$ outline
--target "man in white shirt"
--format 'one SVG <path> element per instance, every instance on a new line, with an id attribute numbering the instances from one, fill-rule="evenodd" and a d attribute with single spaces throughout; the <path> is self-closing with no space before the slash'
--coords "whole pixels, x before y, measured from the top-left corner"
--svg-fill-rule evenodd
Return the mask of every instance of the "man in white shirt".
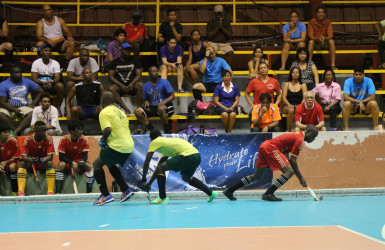
<path id="1" fill-rule="evenodd" d="M 57 61 L 50 58 L 51 54 L 51 45 L 45 44 L 40 47 L 41 57 L 33 62 L 31 70 L 31 74 L 32 80 L 42 87 L 44 91 L 52 95 L 56 95 L 56 98 L 53 99 L 53 105 L 59 110 L 64 98 L 65 93 L 64 84 L 60 80 L 61 76 L 60 67 L 59 63 Z"/>
<path id="2" fill-rule="evenodd" d="M 49 93 L 43 93 L 40 97 L 40 105 L 34 108 L 33 111 L 31 123 L 31 127 L 26 129 L 24 132 L 25 135 L 32 133 L 35 124 L 38 120 L 42 121 L 46 124 L 47 128 L 47 134 L 53 136 L 57 136 L 61 135 L 62 131 L 59 122 L 58 117 L 58 113 L 57 109 L 53 106 L 52 107 Z"/>
<path id="3" fill-rule="evenodd" d="M 89 52 L 89 50 L 84 48 L 80 48 L 79 55 L 79 57 L 77 58 L 72 59 L 69 63 L 67 70 L 67 74 L 68 80 L 66 84 L 67 95 L 69 90 L 71 90 L 74 85 L 80 82 L 84 81 L 83 75 L 82 73 L 84 68 L 88 68 L 91 70 L 92 74 L 92 81 L 96 81 L 98 77 L 99 66 L 98 65 L 95 59 L 90 57 Z"/>

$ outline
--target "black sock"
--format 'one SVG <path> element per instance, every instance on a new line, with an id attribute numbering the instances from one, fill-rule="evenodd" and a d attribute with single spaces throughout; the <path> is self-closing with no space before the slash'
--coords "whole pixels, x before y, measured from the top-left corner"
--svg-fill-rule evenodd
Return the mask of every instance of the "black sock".
<path id="1" fill-rule="evenodd" d="M 281 176 L 277 178 L 277 179 L 273 184 L 273 185 L 264 193 L 268 195 L 269 194 L 274 194 L 275 191 L 280 187 L 285 184 L 288 180 L 285 176 L 281 175 Z"/>
<path id="2" fill-rule="evenodd" d="M 151 123 L 150 123 L 146 125 L 146 128 L 150 131 L 154 129 L 154 128 Z"/>
<path id="3" fill-rule="evenodd" d="M 213 195 L 212 194 L 212 190 L 211 190 L 203 183 L 201 181 L 194 177 L 192 177 L 192 178 L 188 184 L 201 190 L 209 196 Z"/>
<path id="4" fill-rule="evenodd" d="M 241 180 L 237 183 L 226 190 L 230 193 L 232 193 L 241 188 L 248 185 L 254 181 L 254 178 L 253 180 L 252 175 L 251 175 L 241 178 Z"/>
<path id="5" fill-rule="evenodd" d="M 64 176 L 63 172 L 59 171 L 56 170 L 55 183 L 56 189 L 56 193 L 60 193 L 62 192 L 62 188 L 64 180 Z"/>
<path id="6" fill-rule="evenodd" d="M 94 178 L 93 171 L 90 171 L 85 173 L 86 181 L 86 192 L 88 193 L 92 193 L 92 190 Z"/>
<path id="7" fill-rule="evenodd" d="M 119 168 L 115 165 L 110 168 L 109 169 L 109 170 L 111 174 L 114 178 L 118 184 L 120 188 L 123 193 L 129 188 L 124 179 Z"/>
<path id="8" fill-rule="evenodd" d="M 159 192 L 159 196 L 161 199 L 165 199 L 167 197 L 166 192 L 165 186 L 166 180 L 166 176 L 164 175 L 157 175 L 157 179 Z"/>
<path id="9" fill-rule="evenodd" d="M 17 172 L 13 172 L 15 173 L 10 173 L 11 184 L 11 188 L 12 192 L 16 192 L 17 194 L 18 190 L 17 174 Z"/>
<path id="10" fill-rule="evenodd" d="M 202 94 L 200 90 L 194 89 L 192 91 L 194 99 L 198 100 L 203 101 Z"/>
<path id="11" fill-rule="evenodd" d="M 110 194 L 109 193 L 106 182 L 104 170 L 102 168 L 98 170 L 94 170 L 94 176 L 96 181 L 99 186 L 100 192 L 101 190 L 102 195 L 106 196 Z"/>
<path id="12" fill-rule="evenodd" d="M 167 134 L 171 134 L 172 132 L 170 127 L 169 124 L 165 124 L 163 125 L 164 133 Z"/>

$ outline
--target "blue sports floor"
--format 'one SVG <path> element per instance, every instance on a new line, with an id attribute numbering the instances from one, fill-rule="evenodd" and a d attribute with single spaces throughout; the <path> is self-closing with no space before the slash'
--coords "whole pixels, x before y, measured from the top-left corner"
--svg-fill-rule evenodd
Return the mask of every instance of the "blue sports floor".
<path id="1" fill-rule="evenodd" d="M 262 201 L 259 197 L 254 199 L 240 199 L 234 202 L 224 199 L 218 199 L 209 204 L 206 200 L 170 200 L 170 204 L 151 205 L 146 201 L 128 201 L 124 203 L 117 201 L 98 207 L 89 202 L 75 203 L 14 204 L 0 204 L 0 233 L 27 232 L 80 231 L 157 229 L 213 228 L 264 227 L 295 227 L 318 226 L 341 226 L 359 233 L 370 238 L 385 249 L 385 241 L 381 233 L 385 223 L 385 196 L 348 196 L 346 197 L 326 197 L 320 202 L 313 201 L 310 197 L 292 198 L 285 198 L 283 202 L 270 202 Z M 0 234 L 0 244 L 4 235 Z"/>

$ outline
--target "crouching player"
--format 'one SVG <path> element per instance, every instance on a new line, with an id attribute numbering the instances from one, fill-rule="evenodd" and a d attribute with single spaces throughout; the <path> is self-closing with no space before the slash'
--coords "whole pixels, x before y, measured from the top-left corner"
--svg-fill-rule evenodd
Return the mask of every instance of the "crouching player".
<path id="1" fill-rule="evenodd" d="M 180 138 L 170 138 L 162 137 L 160 131 L 156 129 L 153 129 L 150 134 L 151 143 L 149 148 L 143 168 L 143 174 L 142 179 L 139 185 L 142 189 L 148 190 L 152 182 L 157 178 L 159 190 L 159 197 L 151 202 L 151 204 L 168 203 L 169 199 L 166 195 L 165 185 L 166 179 L 165 171 L 171 170 L 176 172 L 180 171 L 182 176 L 182 180 L 188 183 L 188 184 L 201 190 L 209 196 L 208 201 L 211 202 L 217 197 L 217 192 L 211 190 L 202 182 L 193 176 L 201 161 L 201 157 L 199 151 L 187 141 Z M 162 156 L 158 163 L 157 167 L 153 174 L 151 179 L 147 185 L 146 181 L 146 177 L 150 162 L 155 151 L 162 153 Z"/>
<path id="2" fill-rule="evenodd" d="M 88 161 L 89 144 L 85 136 L 82 135 L 83 130 L 84 126 L 83 122 L 79 120 L 70 120 L 68 124 L 68 129 L 70 134 L 62 137 L 58 146 L 59 158 L 60 161 L 56 173 L 56 193 L 61 193 L 64 179 L 64 174 L 68 174 L 72 172 L 71 168 L 73 168 L 74 172 L 80 175 L 85 173 L 86 181 L 87 193 L 92 193 L 93 175 L 93 167 Z"/>
<path id="3" fill-rule="evenodd" d="M 11 181 L 11 188 L 13 197 L 18 195 L 17 174 L 17 162 L 21 155 L 17 141 L 15 138 L 10 136 L 10 128 L 6 123 L 1 123 L 0 126 L 0 174 L 5 174 L 10 177 Z M 3 177 L 2 181 L 5 179 Z"/>
<path id="4" fill-rule="evenodd" d="M 25 138 L 22 149 L 22 158 L 20 166 L 18 170 L 18 178 L 19 196 L 24 196 L 25 187 L 27 174 L 27 171 L 31 172 L 33 168 L 42 172 L 46 171 L 47 188 L 48 188 L 47 195 L 54 195 L 55 173 L 52 161 L 53 155 L 55 151 L 52 137 L 46 133 L 47 127 L 45 123 L 41 121 L 37 121 L 34 126 L 35 132 Z"/>

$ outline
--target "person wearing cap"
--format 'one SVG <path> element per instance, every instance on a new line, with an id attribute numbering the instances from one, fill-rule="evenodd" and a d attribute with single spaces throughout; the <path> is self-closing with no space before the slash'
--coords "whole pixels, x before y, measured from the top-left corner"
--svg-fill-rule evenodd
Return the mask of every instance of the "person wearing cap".
<path id="1" fill-rule="evenodd" d="M 175 37 L 178 43 L 179 42 L 180 42 L 182 37 L 183 27 L 181 24 L 176 21 L 177 15 L 175 10 L 171 9 L 167 11 L 168 21 L 162 23 L 159 28 L 159 32 L 157 40 L 162 45 L 164 45 L 169 41 L 171 37 Z"/>
<path id="2" fill-rule="evenodd" d="M 37 84 L 31 80 L 26 78 L 22 77 L 22 72 L 20 66 L 16 65 L 12 65 L 10 72 L 10 76 L 11 77 L 0 83 L 0 123 L 6 123 L 11 129 L 12 134 L 16 136 L 20 135 L 23 130 L 29 126 L 31 122 L 32 116 L 33 107 L 38 105 L 40 96 L 43 92 L 42 88 Z M 22 120 L 17 128 L 12 122 L 12 118 L 17 117 Z M 31 104 L 28 103 L 28 95 L 32 92 L 33 100 Z"/>
<path id="3" fill-rule="evenodd" d="M 137 97 L 137 107 L 141 107 L 143 102 L 142 91 L 143 83 L 141 82 L 142 72 L 142 66 L 140 62 L 131 57 L 132 46 L 128 43 L 124 42 L 121 47 L 121 56 L 118 58 L 113 60 L 107 67 L 108 71 L 108 76 L 111 83 L 109 90 L 113 93 L 115 100 L 118 105 L 125 110 L 126 114 L 130 114 L 131 112 L 121 99 L 121 95 L 129 94 L 129 95 Z"/>
<path id="4" fill-rule="evenodd" d="M 66 25 L 65 21 L 61 18 L 53 15 L 51 6 L 47 4 L 42 6 L 43 18 L 37 22 L 36 31 L 36 35 L 38 40 L 37 45 L 38 48 L 44 44 L 48 44 L 52 46 L 54 52 L 65 53 L 65 64 L 63 68 L 66 69 L 70 60 L 73 55 L 75 44 L 75 42 L 71 32 Z M 65 40 L 64 34 L 68 37 Z"/>
<path id="5" fill-rule="evenodd" d="M 349 130 L 348 124 L 350 115 L 359 114 L 364 114 L 368 115 L 372 114 L 374 130 L 379 130 L 378 122 L 379 118 L 379 108 L 377 103 L 375 99 L 376 90 L 372 79 L 365 77 L 364 70 L 363 68 L 358 66 L 354 70 L 354 76 L 345 80 L 343 94 L 344 101 L 343 106 L 342 112 L 344 127 L 345 131 Z"/>
<path id="6" fill-rule="evenodd" d="M 57 96 L 53 99 L 52 104 L 58 109 L 60 117 L 60 108 L 64 98 L 65 94 L 65 90 L 64 85 L 60 80 L 61 76 L 61 72 L 59 63 L 55 60 L 51 59 L 51 51 L 52 47 L 48 44 L 43 44 L 40 48 L 41 57 L 34 61 L 31 68 L 31 79 L 35 82 L 41 86 L 44 91 Z"/>
<path id="7" fill-rule="evenodd" d="M 115 59 L 120 57 L 121 55 L 121 48 L 122 44 L 126 41 L 126 31 L 122 28 L 117 28 L 119 29 L 115 30 L 114 35 L 115 40 L 108 43 L 107 48 L 107 55 L 105 58 L 104 62 L 104 66 L 107 67 L 108 64 Z"/>
<path id="8" fill-rule="evenodd" d="M 215 49 L 216 52 L 220 50 L 225 59 L 230 66 L 231 64 L 231 60 L 234 53 L 233 49 L 230 44 L 230 42 L 233 33 L 231 24 L 229 20 L 224 19 L 224 9 L 222 5 L 216 5 L 214 8 L 215 18 L 208 22 L 206 28 L 206 32 L 209 45 Z"/>
<path id="9" fill-rule="evenodd" d="M 144 38 L 148 39 L 148 35 L 146 26 L 142 23 L 140 23 L 141 21 L 142 13 L 138 10 L 136 10 L 132 12 L 132 21 L 124 24 L 123 28 L 126 32 L 126 41 L 132 45 L 135 58 L 139 57 L 140 46 L 143 44 Z"/>
<path id="10" fill-rule="evenodd" d="M 66 88 L 67 96 L 70 89 L 76 84 L 85 80 L 82 73 L 85 68 L 89 68 L 91 70 L 92 74 L 92 80 L 97 81 L 99 68 L 98 64 L 94 58 L 90 57 L 89 50 L 85 48 L 80 48 L 79 55 L 79 57 L 72 59 L 69 64 L 67 70 L 67 76 L 68 80 L 66 84 Z"/>

